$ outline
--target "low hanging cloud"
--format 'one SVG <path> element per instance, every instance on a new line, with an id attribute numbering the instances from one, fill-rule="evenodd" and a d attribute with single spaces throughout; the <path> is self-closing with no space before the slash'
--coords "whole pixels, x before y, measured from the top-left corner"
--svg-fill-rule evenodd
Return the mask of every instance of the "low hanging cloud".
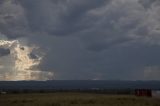
<path id="1" fill-rule="evenodd" d="M 11 41 L 22 38 L 27 39 L 29 44 L 38 45 L 39 47 L 44 49 L 45 55 L 39 64 L 39 68 L 43 72 L 53 72 L 55 79 L 113 79 L 136 80 L 159 80 L 158 74 L 154 74 L 150 77 L 145 77 L 144 70 L 147 70 L 146 67 L 159 67 L 160 63 L 159 59 L 160 47 L 160 23 L 160 1 L 158 0 L 86 0 L 67 0 L 65 1 L 59 0 L 7 0 L 7 1 L 3 0 L 0 3 L 0 32 L 5 35 L 5 37 Z M 0 58 L 5 58 L 11 55 L 11 51 L 6 48 L 0 48 Z M 29 57 L 33 59 L 38 59 L 37 55 L 31 53 Z M 150 68 L 150 70 L 154 73 L 155 68 Z M 1 64 L 0 67 L 4 67 Z"/>
<path id="2" fill-rule="evenodd" d="M 144 70 L 144 76 L 145 80 L 159 80 L 160 71 L 160 67 L 158 66 L 147 66 L 149 67 L 145 67 Z"/>

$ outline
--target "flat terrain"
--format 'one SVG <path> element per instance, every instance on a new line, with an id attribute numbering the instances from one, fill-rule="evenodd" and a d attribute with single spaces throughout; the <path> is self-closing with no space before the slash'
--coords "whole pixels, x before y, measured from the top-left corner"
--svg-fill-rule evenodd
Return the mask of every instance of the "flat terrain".
<path id="1" fill-rule="evenodd" d="M 97 94 L 79 93 L 31 93 L 27 94 L 6 94 L 0 95 L 0 106 L 160 106 L 160 99 L 143 97 L 137 97 L 129 95 L 113 95 Z"/>

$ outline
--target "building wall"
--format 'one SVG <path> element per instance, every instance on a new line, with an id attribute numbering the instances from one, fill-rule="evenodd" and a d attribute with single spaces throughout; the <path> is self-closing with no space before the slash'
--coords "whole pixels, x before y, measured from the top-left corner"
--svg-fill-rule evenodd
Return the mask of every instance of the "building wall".
<path id="1" fill-rule="evenodd" d="M 137 96 L 141 96 L 152 97 L 152 91 L 149 89 L 136 89 L 135 92 L 136 97 Z"/>

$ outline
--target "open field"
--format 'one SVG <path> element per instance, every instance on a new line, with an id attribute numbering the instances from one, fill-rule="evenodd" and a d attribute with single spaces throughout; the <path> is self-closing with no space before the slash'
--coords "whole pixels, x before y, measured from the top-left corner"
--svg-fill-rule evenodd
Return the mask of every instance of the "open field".
<path id="1" fill-rule="evenodd" d="M 80 93 L 30 93 L 26 94 L 8 94 L 0 95 L 0 106 L 160 106 L 160 99 L 143 97 L 136 97 L 132 95 L 112 95 L 98 94 Z"/>

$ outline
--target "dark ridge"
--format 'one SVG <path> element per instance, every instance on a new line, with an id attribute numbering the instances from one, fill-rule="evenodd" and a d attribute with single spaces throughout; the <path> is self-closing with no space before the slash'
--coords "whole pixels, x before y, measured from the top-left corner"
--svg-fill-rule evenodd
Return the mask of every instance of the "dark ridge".
<path id="1" fill-rule="evenodd" d="M 41 89 L 151 89 L 155 90 L 160 89 L 160 81 L 117 81 L 99 80 L 51 80 L 47 81 L 0 81 L 0 89 L 32 89 L 36 90 Z"/>

